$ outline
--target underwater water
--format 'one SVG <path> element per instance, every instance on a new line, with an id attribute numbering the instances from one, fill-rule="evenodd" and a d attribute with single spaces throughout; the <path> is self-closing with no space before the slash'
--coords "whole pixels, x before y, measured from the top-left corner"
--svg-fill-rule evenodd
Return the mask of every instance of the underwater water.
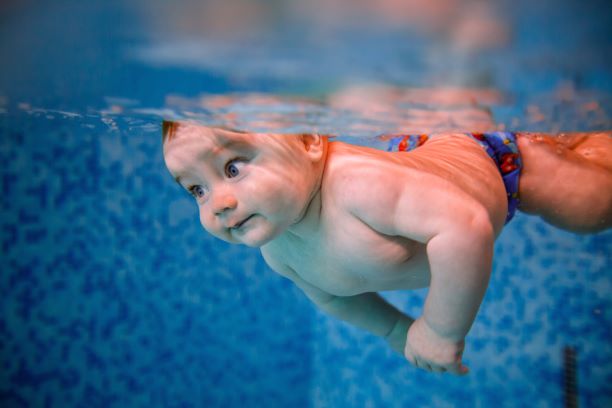
<path id="1" fill-rule="evenodd" d="M 472 371 L 467 377 L 440 376 L 416 370 L 385 346 L 384 341 L 327 316 L 315 309 L 297 288 L 269 270 L 255 249 L 225 244 L 207 235 L 199 225 L 195 203 L 173 182 L 162 162 L 160 120 L 183 119 L 256 131 L 329 133 L 355 143 L 384 147 L 376 136 L 385 132 L 431 132 L 449 130 L 493 130 L 567 131 L 612 129 L 612 12 L 607 1 L 501 1 L 497 3 L 452 0 L 370 1 L 196 1 L 57 1 L 43 3 L 7 1 L 0 4 L 0 248 L 0 407 L 407 407 L 557 407 L 574 398 L 584 407 L 600 407 L 612 405 L 612 232 L 581 236 L 556 229 L 535 218 L 518 213 L 496 242 L 493 275 L 480 312 L 466 341 L 465 361 Z M 413 316 L 419 316 L 427 290 L 384 293 L 389 300 Z M 566 398 L 564 351 L 575 351 L 576 396 Z"/>

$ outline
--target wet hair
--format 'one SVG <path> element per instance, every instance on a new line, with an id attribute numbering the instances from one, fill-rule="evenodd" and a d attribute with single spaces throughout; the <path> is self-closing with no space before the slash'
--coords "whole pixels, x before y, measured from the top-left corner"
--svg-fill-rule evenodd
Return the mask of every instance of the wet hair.
<path id="1" fill-rule="evenodd" d="M 164 120 L 162 123 L 162 143 L 164 143 L 173 139 L 179 126 L 180 126 L 179 122 L 171 121 Z"/>
<path id="2" fill-rule="evenodd" d="M 182 126 L 181 122 L 173 121 L 163 120 L 162 125 L 162 144 L 166 143 L 174 138 L 179 127 Z M 220 129 L 228 131 L 235 133 L 243 134 L 247 134 L 248 132 L 241 130 L 236 129 L 222 126 L 215 126 L 214 129 Z"/>

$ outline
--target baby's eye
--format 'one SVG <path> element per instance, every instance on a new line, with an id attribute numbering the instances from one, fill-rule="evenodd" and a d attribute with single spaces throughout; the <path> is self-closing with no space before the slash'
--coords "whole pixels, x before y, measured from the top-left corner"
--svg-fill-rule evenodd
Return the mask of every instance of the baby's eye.
<path id="1" fill-rule="evenodd" d="M 188 190 L 192 196 L 193 195 L 196 199 L 199 198 L 204 198 L 207 193 L 208 192 L 206 188 L 200 185 L 196 185 L 189 187 Z"/>
<path id="2" fill-rule="evenodd" d="M 235 159 L 228 162 L 225 168 L 225 173 L 228 178 L 233 178 L 239 176 L 241 171 L 245 163 L 241 160 L 239 159 Z"/>

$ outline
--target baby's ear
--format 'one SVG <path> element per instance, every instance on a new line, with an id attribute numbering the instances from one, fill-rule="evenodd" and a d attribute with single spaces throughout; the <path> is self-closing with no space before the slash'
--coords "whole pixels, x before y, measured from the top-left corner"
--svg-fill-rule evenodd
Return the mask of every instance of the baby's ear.
<path id="1" fill-rule="evenodd" d="M 326 137 L 316 134 L 302 134 L 300 136 L 304 145 L 307 155 L 314 161 L 319 161 L 323 157 L 324 149 L 326 141 Z"/>

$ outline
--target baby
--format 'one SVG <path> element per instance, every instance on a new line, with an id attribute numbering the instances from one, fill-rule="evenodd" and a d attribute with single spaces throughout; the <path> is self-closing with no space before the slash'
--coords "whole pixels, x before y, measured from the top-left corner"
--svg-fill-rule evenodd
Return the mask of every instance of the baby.
<path id="1" fill-rule="evenodd" d="M 598 232 L 612 226 L 612 132 L 553 135 L 497 132 L 486 134 L 442 134 L 430 136 L 389 136 L 390 152 L 347 144 L 315 134 L 287 135 L 249 133 L 180 122 L 163 122 L 164 160 L 171 174 L 197 201 L 201 223 L 208 232 L 223 240 L 259 248 L 269 267 L 293 281 L 315 304 L 328 313 L 382 337 L 413 364 L 428 371 L 464 374 L 469 370 L 462 362 L 465 338 L 475 318 L 487 286 L 491 270 L 494 240 L 515 209 L 539 215 L 554 225 L 576 232 Z M 413 320 L 385 301 L 377 292 L 421 288 L 430 286 L 421 317 Z"/>

